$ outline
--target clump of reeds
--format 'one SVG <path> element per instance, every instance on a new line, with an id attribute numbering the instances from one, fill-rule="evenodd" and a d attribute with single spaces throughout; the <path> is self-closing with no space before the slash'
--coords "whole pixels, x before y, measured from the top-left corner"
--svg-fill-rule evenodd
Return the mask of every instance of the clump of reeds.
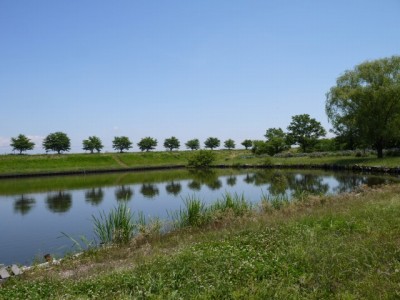
<path id="1" fill-rule="evenodd" d="M 279 210 L 288 205 L 290 202 L 288 195 L 285 194 L 271 195 L 270 194 L 266 195 L 262 193 L 261 201 L 261 205 L 264 210 L 267 211 L 272 209 L 275 210 Z"/>
<path id="2" fill-rule="evenodd" d="M 239 195 L 237 193 L 233 194 L 233 195 L 227 192 L 222 196 L 222 199 L 219 199 L 214 203 L 210 206 L 210 209 L 211 213 L 231 211 L 236 215 L 240 216 L 251 210 L 251 206 L 245 199 L 243 194 Z"/>
<path id="3" fill-rule="evenodd" d="M 214 219 L 219 217 L 225 213 L 232 212 L 234 215 L 241 216 L 250 211 L 252 207 L 245 199 L 243 194 L 241 195 L 227 193 L 221 197 L 223 198 L 218 200 L 214 203 L 208 206 L 206 206 L 204 202 L 194 196 L 189 196 L 183 200 L 184 207 L 170 214 L 170 216 L 174 223 L 174 226 L 178 228 L 189 227 L 197 227 L 209 223 Z"/>
<path id="4" fill-rule="evenodd" d="M 103 210 L 99 217 L 92 215 L 94 226 L 94 231 L 97 237 L 100 241 L 100 243 L 105 244 L 115 243 L 118 244 L 128 243 L 132 239 L 135 232 L 135 224 L 133 220 L 133 216 L 131 212 L 129 207 L 124 203 L 120 203 L 115 207 L 107 214 Z"/>
<path id="5" fill-rule="evenodd" d="M 175 212 L 171 214 L 171 217 L 174 222 L 175 227 L 181 228 L 184 227 L 194 227 L 202 225 L 206 223 L 208 218 L 208 210 L 205 205 L 201 200 L 197 198 L 193 195 L 194 196 L 189 196 L 183 200 L 184 204 L 184 207 Z"/>

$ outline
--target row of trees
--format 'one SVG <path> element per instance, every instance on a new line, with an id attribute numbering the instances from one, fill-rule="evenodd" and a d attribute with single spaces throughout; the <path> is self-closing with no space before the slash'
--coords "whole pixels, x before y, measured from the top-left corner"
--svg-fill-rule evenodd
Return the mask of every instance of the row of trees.
<path id="1" fill-rule="evenodd" d="M 333 127 L 332 132 L 336 134 L 334 141 L 339 144 L 341 149 L 372 148 L 377 150 L 378 157 L 383 157 L 383 148 L 400 147 L 400 55 L 387 58 L 364 62 L 347 71 L 337 79 L 336 85 L 332 87 L 326 95 L 325 109 L 329 120 Z M 269 128 L 266 132 L 264 141 L 245 140 L 241 144 L 247 149 L 252 146 L 255 153 L 266 153 L 273 155 L 287 149 L 292 145 L 297 144 L 305 153 L 314 149 L 318 143 L 323 144 L 321 138 L 325 136 L 326 132 L 319 122 L 312 118 L 307 114 L 292 116 L 292 121 L 285 132 L 280 128 Z M 61 152 L 70 150 L 70 140 L 62 131 L 48 135 L 43 142 L 43 148 L 47 151 Z M 21 135 L 12 139 L 11 147 L 21 152 L 33 149 L 34 143 L 25 136 Z M 97 137 L 93 136 L 83 141 L 83 149 L 91 152 L 96 151 L 100 152 L 103 147 L 101 140 Z M 132 144 L 127 137 L 114 137 L 113 148 L 121 152 L 132 148 Z M 142 151 L 148 151 L 154 149 L 157 145 L 157 140 L 147 136 L 137 144 Z M 164 140 L 164 147 L 171 150 L 180 148 L 180 141 L 174 137 Z M 214 149 L 220 147 L 220 139 L 209 137 L 204 144 L 206 148 Z M 200 148 L 199 139 L 192 139 L 185 144 L 188 149 L 196 150 Z M 224 142 L 225 149 L 235 149 L 235 142 L 230 139 Z M 325 140 L 328 144 L 332 141 Z"/>
<path id="2" fill-rule="evenodd" d="M 265 141 L 253 141 L 253 152 L 257 154 L 266 153 L 270 155 L 274 155 L 288 149 L 293 145 L 299 145 L 303 152 L 308 152 L 314 149 L 320 138 L 326 136 L 326 131 L 318 121 L 306 114 L 299 115 L 292 116 L 292 121 L 287 128 L 287 132 L 285 132 L 280 128 L 270 128 L 266 130 Z"/>
<path id="3" fill-rule="evenodd" d="M 70 138 L 64 132 L 56 132 L 48 135 L 43 141 L 42 145 L 46 152 L 53 151 L 58 153 L 67 152 L 71 149 L 71 145 Z M 17 151 L 21 154 L 26 151 L 34 149 L 35 145 L 27 136 L 21 134 L 16 137 L 11 138 L 11 147 L 13 147 L 13 151 Z M 94 153 L 95 151 L 99 153 L 104 147 L 100 138 L 96 136 L 90 136 L 82 142 L 83 148 L 81 149 Z M 121 153 L 132 148 L 133 144 L 128 137 L 124 136 L 114 137 L 112 142 L 113 148 Z M 141 151 L 147 151 L 154 150 L 158 143 L 157 139 L 150 137 L 145 137 L 140 140 L 137 145 Z M 164 140 L 164 147 L 169 150 L 172 151 L 180 148 L 180 141 L 175 137 L 173 136 Z M 220 147 L 221 142 L 218 138 L 210 137 L 204 142 L 204 147 L 212 150 L 216 148 Z M 192 150 L 196 150 L 200 149 L 200 141 L 197 139 L 192 139 L 185 143 L 186 148 Z M 233 149 L 237 146 L 232 139 L 224 140 L 224 147 L 227 149 Z M 246 140 L 241 144 L 247 149 L 252 146 L 252 140 Z"/>
<path id="4" fill-rule="evenodd" d="M 320 137 L 324 136 L 326 132 L 319 122 L 312 118 L 307 114 L 292 116 L 292 121 L 287 128 L 289 132 L 285 133 L 281 128 L 272 128 L 268 129 L 265 135 L 267 141 L 253 141 L 249 139 L 244 140 L 241 144 L 247 149 L 253 146 L 253 151 L 258 154 L 265 153 L 272 155 L 288 149 L 294 144 L 298 144 L 304 152 L 311 150 Z M 48 135 L 43 141 L 42 145 L 46 152 L 51 151 L 59 153 L 64 152 L 68 152 L 71 148 L 70 138 L 64 132 L 56 132 Z M 35 145 L 29 138 L 22 134 L 17 137 L 11 139 L 11 147 L 15 150 L 21 153 L 29 150 L 33 150 Z M 82 141 L 83 150 L 92 152 L 101 152 L 104 147 L 100 138 L 96 136 L 91 136 Z M 113 149 L 121 153 L 132 148 L 133 144 L 127 136 L 118 136 L 113 139 L 112 143 Z M 157 139 L 150 137 L 145 137 L 140 140 L 137 145 L 141 151 L 148 151 L 153 150 L 157 147 L 158 143 Z M 173 136 L 164 140 L 163 146 L 170 151 L 181 148 L 180 141 Z M 204 147 L 212 150 L 220 147 L 221 143 L 220 139 L 213 137 L 208 137 L 204 143 Z M 191 139 L 185 143 L 186 148 L 192 150 L 196 150 L 200 149 L 200 143 L 199 139 Z M 231 150 L 236 148 L 235 140 L 229 139 L 224 141 L 224 148 Z"/>

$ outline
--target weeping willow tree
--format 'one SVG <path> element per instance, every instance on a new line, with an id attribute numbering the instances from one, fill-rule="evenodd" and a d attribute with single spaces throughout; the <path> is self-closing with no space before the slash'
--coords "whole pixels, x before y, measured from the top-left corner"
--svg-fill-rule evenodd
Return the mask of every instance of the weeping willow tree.
<path id="1" fill-rule="evenodd" d="M 354 67 L 354 69 L 345 71 L 336 81 L 336 85 L 331 88 L 326 97 L 326 112 L 329 120 L 332 124 L 334 132 L 348 143 L 376 149 L 379 158 L 383 157 L 383 149 L 396 144 L 400 139 L 400 56 L 391 56 L 393 57 L 380 59 L 372 61 L 367 61 Z"/>

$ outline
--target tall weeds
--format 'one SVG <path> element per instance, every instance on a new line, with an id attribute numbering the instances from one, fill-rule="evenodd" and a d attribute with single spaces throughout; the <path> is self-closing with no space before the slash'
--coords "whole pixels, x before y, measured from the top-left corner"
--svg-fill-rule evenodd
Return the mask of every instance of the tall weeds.
<path id="1" fill-rule="evenodd" d="M 183 200 L 184 204 L 184 207 L 175 212 L 173 212 L 170 216 L 174 222 L 175 227 L 181 228 L 184 227 L 193 227 L 200 226 L 206 223 L 208 218 L 208 210 L 203 202 L 199 199 L 192 195 Z"/>
<path id="2" fill-rule="evenodd" d="M 132 238 L 134 234 L 135 230 L 135 224 L 133 221 L 133 216 L 130 211 L 130 208 L 124 203 L 119 203 L 117 207 L 114 207 L 107 215 L 103 210 L 99 217 L 92 215 L 94 226 L 94 231 L 97 237 L 100 241 L 100 243 L 107 244 L 114 243 L 119 244 L 123 244 L 129 242 Z"/>
<path id="3" fill-rule="evenodd" d="M 210 206 L 210 211 L 214 213 L 217 212 L 227 212 L 225 211 L 230 210 L 236 215 L 243 215 L 250 210 L 251 210 L 251 206 L 245 199 L 243 194 L 240 195 L 240 196 L 236 193 L 232 195 L 230 193 L 226 192 L 222 197 L 222 199 L 218 199 L 215 203 Z"/>
<path id="4" fill-rule="evenodd" d="M 262 190 L 261 204 L 262 208 L 266 211 L 273 209 L 275 210 L 279 210 L 284 207 L 288 205 L 290 202 L 288 195 L 284 194 L 273 195 L 267 194 L 266 196 Z"/>

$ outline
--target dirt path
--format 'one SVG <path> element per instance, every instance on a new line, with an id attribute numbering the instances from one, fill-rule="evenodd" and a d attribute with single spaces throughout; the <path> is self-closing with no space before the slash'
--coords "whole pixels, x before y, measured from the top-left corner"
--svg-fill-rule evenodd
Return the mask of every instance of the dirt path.
<path id="1" fill-rule="evenodd" d="M 112 157 L 120 166 L 125 167 L 129 167 L 129 166 L 125 164 L 125 163 L 121 161 L 119 157 L 115 155 L 112 155 Z"/>

